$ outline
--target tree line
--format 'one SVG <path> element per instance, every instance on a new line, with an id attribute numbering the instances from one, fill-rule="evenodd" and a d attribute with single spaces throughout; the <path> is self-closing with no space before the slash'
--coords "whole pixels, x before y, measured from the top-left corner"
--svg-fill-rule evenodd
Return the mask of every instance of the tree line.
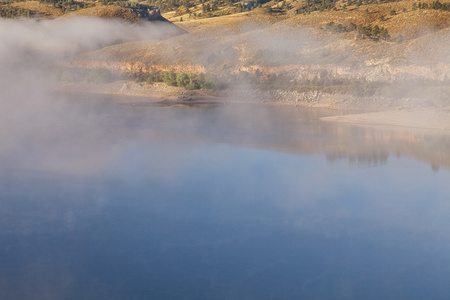
<path id="1" fill-rule="evenodd" d="M 331 32 L 337 33 L 357 31 L 358 33 L 357 38 L 369 38 L 375 40 L 389 40 L 390 36 L 387 29 L 381 26 L 381 27 L 377 25 L 373 26 L 371 24 L 367 25 L 357 25 L 352 22 L 349 23 L 349 25 L 345 26 L 341 24 L 337 24 L 333 22 L 326 23 L 325 29 Z"/>
<path id="2" fill-rule="evenodd" d="M 40 3 L 46 3 L 53 4 L 54 7 L 62 9 L 64 11 L 73 11 L 82 9 L 95 6 L 95 4 L 94 3 L 80 2 L 72 0 L 39 0 Z"/>
<path id="3" fill-rule="evenodd" d="M 172 71 L 168 71 L 160 72 L 154 69 L 149 73 L 144 73 L 134 74 L 135 82 L 140 83 L 144 82 L 150 84 L 156 82 L 163 82 L 169 86 L 176 86 L 185 88 L 190 90 L 201 89 L 218 89 L 222 88 L 214 76 L 207 74 L 202 73 L 198 74 L 188 73 L 180 72 L 182 73 L 176 73 Z"/>
<path id="4" fill-rule="evenodd" d="M 8 5 L 0 7 L 0 17 L 7 18 L 13 18 L 24 17 L 28 18 L 31 17 L 32 11 L 28 9 L 20 8 L 15 7 L 8 4 Z"/>

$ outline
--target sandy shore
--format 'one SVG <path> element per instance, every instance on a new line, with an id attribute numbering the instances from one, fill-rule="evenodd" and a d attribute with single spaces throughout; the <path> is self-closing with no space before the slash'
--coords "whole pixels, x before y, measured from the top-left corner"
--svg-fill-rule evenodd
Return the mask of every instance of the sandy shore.
<path id="1" fill-rule="evenodd" d="M 77 92 L 81 91 L 91 93 L 106 94 L 129 97 L 118 98 L 121 104 L 138 105 L 160 104 L 165 106 L 184 105 L 194 105 L 236 103 L 248 103 L 276 105 L 287 105 L 324 108 L 345 111 L 340 115 L 322 118 L 323 121 L 345 123 L 368 126 L 389 126 L 439 130 L 450 130 L 450 110 L 432 107 L 425 107 L 408 99 L 401 99 L 397 100 L 361 98 L 345 95 L 333 95 L 312 93 L 304 94 L 282 91 L 238 91 L 186 90 L 182 88 L 167 86 L 162 83 L 148 84 L 129 81 L 117 81 L 112 83 L 100 84 L 68 84 L 61 87 L 62 91 Z"/>
<path id="2" fill-rule="evenodd" d="M 423 129 L 427 129 L 450 130 L 450 112 L 441 110 L 434 108 L 415 108 L 408 110 L 402 110 L 384 111 L 365 113 L 359 113 L 322 118 L 322 120 L 330 122 L 336 122 L 356 124 L 370 126 L 386 126 L 405 127 Z"/>

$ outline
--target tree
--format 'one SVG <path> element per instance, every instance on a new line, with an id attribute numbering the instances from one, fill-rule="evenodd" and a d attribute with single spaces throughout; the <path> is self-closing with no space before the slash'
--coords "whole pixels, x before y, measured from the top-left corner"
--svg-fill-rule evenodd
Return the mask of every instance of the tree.
<path id="1" fill-rule="evenodd" d="M 371 33 L 372 38 L 377 38 L 380 34 L 380 29 L 378 25 L 375 25 L 372 30 L 372 35 Z"/>
<path id="2" fill-rule="evenodd" d="M 380 38 L 384 40 L 388 40 L 390 39 L 390 35 L 388 33 L 387 29 L 383 28 L 381 28 L 380 33 Z"/>
<path id="3" fill-rule="evenodd" d="M 200 84 L 198 82 L 197 76 L 195 76 L 195 75 L 191 73 L 188 75 L 189 79 L 189 84 L 185 87 L 190 90 L 198 89 L 200 88 Z"/>
<path id="4" fill-rule="evenodd" d="M 177 84 L 177 82 L 176 77 L 177 77 L 175 73 L 171 71 L 167 71 L 162 73 L 162 78 L 163 82 L 170 86 L 176 86 Z"/>
<path id="5" fill-rule="evenodd" d="M 184 73 L 180 73 L 176 75 L 176 82 L 177 86 L 181 87 L 185 87 L 190 83 L 190 79 L 188 75 Z"/>
<path id="6" fill-rule="evenodd" d="M 431 5 L 431 8 L 434 9 L 441 9 L 442 7 L 442 3 L 439 2 L 439 0 L 434 1 Z"/>
<path id="7" fill-rule="evenodd" d="M 351 22 L 350 23 L 348 26 L 348 31 L 352 31 L 356 30 L 357 27 L 355 23 Z"/>

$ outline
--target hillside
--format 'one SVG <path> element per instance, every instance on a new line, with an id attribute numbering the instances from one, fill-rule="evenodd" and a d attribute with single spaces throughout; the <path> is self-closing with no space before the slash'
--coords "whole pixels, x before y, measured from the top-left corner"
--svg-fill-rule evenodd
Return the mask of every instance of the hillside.
<path id="1" fill-rule="evenodd" d="M 395 2 L 372 0 L 316 0 L 300 1 L 296 0 L 270 1 L 262 0 L 242 2 L 231 0 L 187 1 L 181 0 L 115 1 L 111 0 L 95 1 L 57 0 L 23 1 L 1 1 L 2 10 L 10 10 L 9 15 L 3 17 L 27 16 L 34 18 L 52 18 L 71 15 L 94 16 L 105 18 L 117 18 L 132 22 L 148 19 L 150 13 L 154 10 L 159 10 L 164 18 L 172 22 L 178 22 L 188 29 L 222 24 L 226 25 L 240 19 L 244 15 L 256 20 L 266 22 L 277 22 L 288 19 L 293 25 L 304 25 L 318 27 L 323 27 L 332 22 L 337 25 L 348 26 L 349 24 L 379 26 L 387 29 L 392 39 L 401 34 L 404 39 L 412 39 L 422 35 L 429 31 L 434 31 L 450 27 L 450 13 L 448 3 L 430 0 L 419 1 L 411 0 L 404 0 Z M 27 10 L 31 11 L 29 15 L 25 14 Z M 26 10 L 20 12 L 16 9 Z"/>
<path id="2" fill-rule="evenodd" d="M 449 35 L 450 13 L 448 4 L 439 2 L 406 0 L 397 2 L 344 0 L 262 2 L 206 1 L 202 3 L 194 1 L 181 2 L 152 0 L 148 2 L 121 1 L 83 2 L 48 0 L 53 2 L 15 2 L 4 5 L 31 10 L 30 17 L 39 18 L 49 18 L 80 15 L 123 20 L 134 23 L 153 21 L 156 14 L 161 20 L 168 20 L 186 30 L 184 34 L 166 38 L 158 41 L 139 41 L 122 43 L 78 55 L 71 60 L 70 68 L 93 69 L 103 69 L 127 74 L 138 81 L 163 81 L 170 85 L 189 86 L 192 90 L 200 87 L 269 90 L 284 91 L 284 96 L 275 97 L 289 102 L 317 100 L 332 94 L 377 99 L 377 103 L 389 105 L 395 100 L 398 107 L 420 102 L 441 107 L 450 106 L 448 82 L 450 77 Z M 203 80 L 205 73 L 209 83 L 199 84 Z"/>
<path id="3" fill-rule="evenodd" d="M 317 11 L 307 14 L 269 13 L 262 7 L 246 12 L 209 18 L 188 18 L 175 24 L 187 30 L 189 34 L 177 36 L 160 42 L 143 41 L 120 44 L 77 56 L 71 65 L 84 68 L 105 68 L 134 75 L 144 81 L 156 74 L 167 72 L 194 74 L 212 74 L 227 86 L 236 88 L 243 85 L 247 87 L 269 89 L 280 89 L 301 94 L 288 101 L 308 98 L 305 93 L 317 92 L 327 94 L 337 94 L 401 99 L 412 104 L 411 98 L 426 98 L 427 103 L 447 108 L 449 91 L 446 84 L 450 74 L 450 61 L 447 53 L 450 37 L 447 25 L 449 12 L 435 9 L 405 9 L 415 2 L 403 1 L 402 2 L 349 6 L 344 10 Z M 363 32 L 369 28 L 375 29 L 377 25 L 382 30 L 386 29 L 389 36 L 384 38 L 377 34 Z M 393 9 L 400 11 L 380 21 L 380 17 L 387 15 Z M 170 13 L 162 15 L 171 20 Z"/>

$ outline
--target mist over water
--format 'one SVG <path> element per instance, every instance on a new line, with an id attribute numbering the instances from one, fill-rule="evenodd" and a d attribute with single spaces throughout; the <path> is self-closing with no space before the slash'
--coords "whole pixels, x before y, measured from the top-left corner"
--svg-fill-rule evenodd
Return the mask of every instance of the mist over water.
<path id="1" fill-rule="evenodd" d="M 85 19 L 66 19 L 54 21 L 0 22 L 0 86 L 0 299 L 343 299 L 445 299 L 450 291 L 446 278 L 450 270 L 449 178 L 448 134 L 405 129 L 365 128 L 321 122 L 320 118 L 338 112 L 302 108 L 247 105 L 227 105 L 190 108 L 118 105 L 108 96 L 54 93 L 54 81 L 48 70 L 79 51 L 92 50 L 134 34 L 141 40 L 143 32 L 122 23 Z"/>
<path id="2" fill-rule="evenodd" d="M 86 111 L 74 111 L 66 106 L 64 100 L 65 96 L 55 95 L 54 90 L 60 82 L 56 70 L 64 66 L 69 58 L 78 53 L 94 50 L 119 42 L 138 40 L 156 40 L 176 34 L 176 29 L 169 24 L 158 22 L 153 23 L 131 24 L 113 20 L 103 20 L 92 18 L 76 17 L 78 18 L 62 18 L 54 20 L 0 20 L 0 87 L 0 124 L 2 128 L 1 135 L 3 143 L 2 148 L 23 142 L 21 138 L 36 140 L 48 140 L 56 132 L 63 135 L 62 129 L 71 131 L 80 126 L 93 126 L 89 122 L 98 123 L 98 116 L 86 120 Z"/>

